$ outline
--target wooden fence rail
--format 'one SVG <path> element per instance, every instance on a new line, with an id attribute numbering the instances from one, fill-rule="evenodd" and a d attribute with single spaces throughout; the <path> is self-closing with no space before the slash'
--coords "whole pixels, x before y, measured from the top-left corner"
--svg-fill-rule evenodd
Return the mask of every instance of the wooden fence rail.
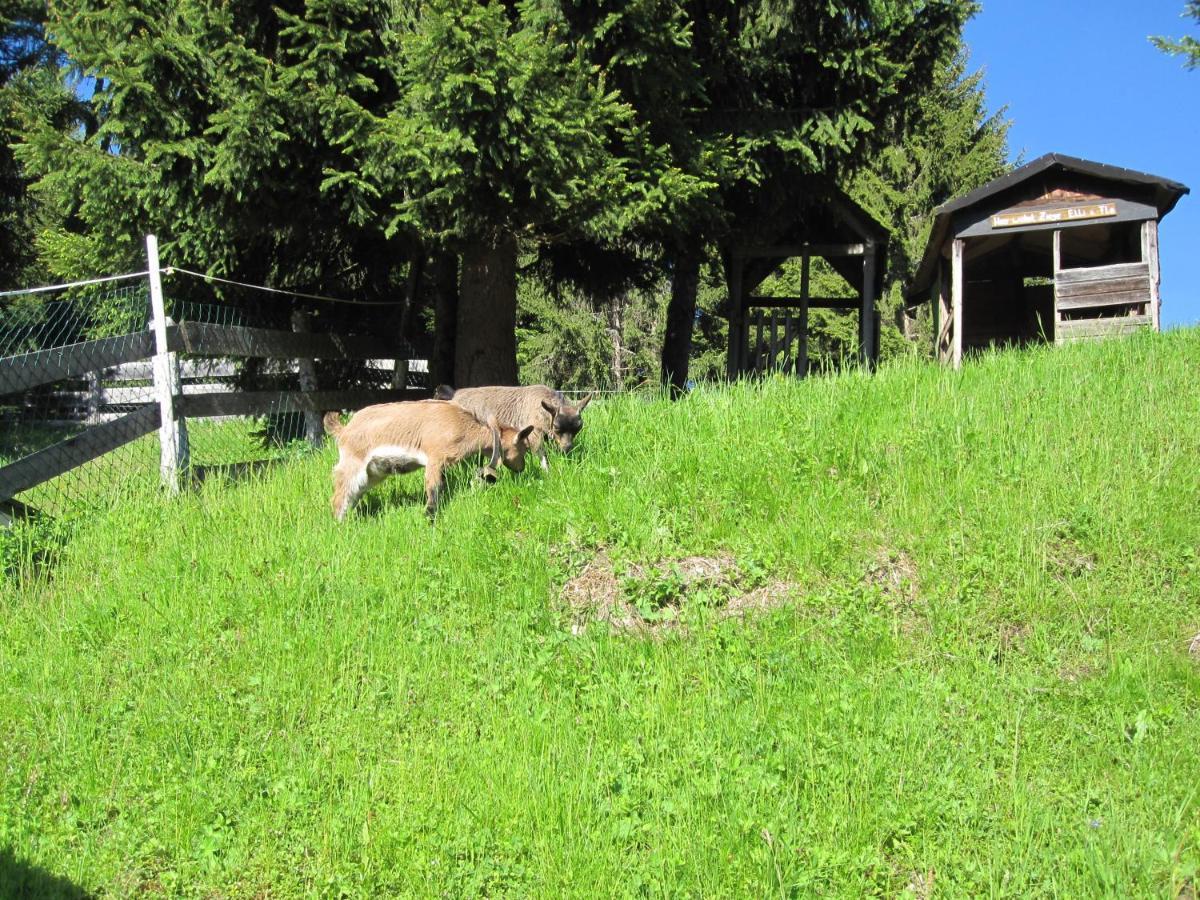
<path id="1" fill-rule="evenodd" d="M 0 501 L 10 501 L 16 494 L 29 489 L 91 461 L 159 428 L 161 422 L 158 405 L 149 404 L 118 419 L 91 427 L 79 434 L 23 457 L 8 465 L 0 467 Z"/>
<path id="2" fill-rule="evenodd" d="M 88 381 L 77 391 L 70 384 L 42 393 L 65 409 L 86 410 L 89 427 L 80 433 L 0 466 L 0 507 L 11 504 L 16 495 L 98 458 L 158 429 L 160 437 L 162 481 L 174 488 L 189 465 L 186 420 L 305 412 L 309 419 L 329 409 L 356 409 L 370 404 L 428 397 L 430 391 L 401 384 L 388 389 L 316 390 L 312 361 L 327 360 L 385 363 L 408 373 L 407 360 L 392 360 L 398 351 L 394 341 L 375 335 L 346 335 L 185 322 L 174 324 L 166 318 L 157 281 L 157 244 L 149 235 L 146 245 L 150 258 L 153 319 L 146 330 L 0 358 L 0 395 L 17 395 L 66 381 Z M 295 361 L 280 377 L 298 372 L 302 390 L 233 391 L 230 384 L 236 371 L 231 359 L 254 358 Z M 142 386 L 112 386 L 103 382 L 143 382 Z M 319 428 L 308 428 L 309 440 L 319 441 Z M 179 353 L 211 359 L 180 361 Z M 163 427 L 168 414 L 171 427 Z"/>
<path id="3" fill-rule="evenodd" d="M 60 347 L 0 358 L 0 395 L 23 392 L 42 385 L 85 375 L 90 372 L 152 357 L 154 353 L 153 335 L 146 331 L 82 342 Z"/>

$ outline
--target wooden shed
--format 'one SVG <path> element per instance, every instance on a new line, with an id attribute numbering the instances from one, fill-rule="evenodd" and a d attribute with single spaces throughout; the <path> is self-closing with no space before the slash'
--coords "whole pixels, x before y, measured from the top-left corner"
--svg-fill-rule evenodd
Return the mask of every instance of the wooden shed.
<path id="1" fill-rule="evenodd" d="M 882 290 L 889 232 L 836 186 L 818 177 L 795 179 L 757 194 L 754 207 L 741 213 L 734 237 L 722 247 L 729 295 L 729 339 L 726 372 L 731 379 L 746 374 L 779 371 L 803 377 L 808 373 L 809 309 L 820 308 L 858 311 L 859 358 L 870 365 L 878 358 L 879 320 L 876 304 Z M 852 287 L 857 297 L 812 297 L 808 288 L 811 260 L 822 257 Z M 802 259 L 799 296 L 760 296 L 754 291 L 788 259 Z"/>
<path id="2" fill-rule="evenodd" d="M 1158 223 L 1190 189 L 1169 179 L 1059 154 L 1048 154 L 936 210 L 932 232 L 915 279 L 906 296 L 910 309 L 927 302 L 932 306 L 935 355 L 943 361 L 959 366 L 964 352 L 994 344 L 1007 345 L 1046 341 L 1060 343 L 1126 333 L 1143 328 L 1159 329 L 1159 290 Z"/>

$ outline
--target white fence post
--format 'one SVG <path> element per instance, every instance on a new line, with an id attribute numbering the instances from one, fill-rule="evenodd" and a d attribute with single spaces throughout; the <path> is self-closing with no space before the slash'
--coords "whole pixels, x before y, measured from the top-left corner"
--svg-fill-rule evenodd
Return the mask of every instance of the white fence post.
<path id="1" fill-rule="evenodd" d="M 157 239 L 155 235 L 147 235 L 146 240 L 149 274 L 152 317 L 151 323 L 155 341 L 155 355 L 153 359 L 154 386 L 160 410 L 161 422 L 159 430 L 160 448 L 160 472 L 163 483 L 173 492 L 179 491 L 180 477 L 189 468 L 189 449 L 186 422 L 182 416 L 177 416 L 176 400 L 181 394 L 181 384 L 177 356 L 168 350 L 167 327 L 169 321 L 166 316 L 161 281 Z"/>

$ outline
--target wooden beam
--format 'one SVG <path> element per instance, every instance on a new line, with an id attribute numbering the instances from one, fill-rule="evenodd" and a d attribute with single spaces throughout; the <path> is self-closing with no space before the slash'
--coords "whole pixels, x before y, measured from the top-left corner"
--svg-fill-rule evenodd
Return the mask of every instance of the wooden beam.
<path id="1" fill-rule="evenodd" d="M 171 350 L 204 356 L 277 358 L 282 359 L 370 359 L 392 356 L 398 342 L 375 335 L 351 335 L 317 334 L 234 326 L 215 325 L 187 322 L 176 326 L 170 343 Z"/>
<path id="2" fill-rule="evenodd" d="M 1120 305 L 1147 304 L 1152 301 L 1148 285 L 1145 289 L 1133 291 L 1103 292 L 1092 294 L 1085 294 L 1059 300 L 1057 305 L 1059 310 L 1069 310 L 1095 308 Z"/>
<path id="3" fill-rule="evenodd" d="M 384 389 L 380 390 L 291 392 L 262 391 L 258 392 L 233 392 L 197 395 L 184 395 L 180 400 L 185 415 L 190 418 L 254 415 L 263 415 L 298 411 L 325 412 L 331 410 L 359 409 L 365 406 L 384 403 L 428 398 L 429 391 Z"/>
<path id="4" fill-rule="evenodd" d="M 964 267 L 963 262 L 965 242 L 961 239 L 954 239 L 952 250 L 951 291 L 952 315 L 952 331 L 951 364 L 956 369 L 961 366 L 963 350 L 963 328 L 964 312 L 963 308 L 964 292 Z"/>
<path id="5" fill-rule="evenodd" d="M 1151 273 L 1149 266 L 1144 263 L 1126 263 L 1092 267 L 1063 269 L 1055 267 L 1055 281 L 1064 284 L 1073 284 L 1112 280 L 1126 278 L 1149 278 Z"/>
<path id="6" fill-rule="evenodd" d="M 151 357 L 154 352 L 153 334 L 147 331 L 126 334 L 0 358 L 0 394 L 19 393 L 35 387 L 69 378 L 81 377 L 89 372 Z"/>
<path id="7" fill-rule="evenodd" d="M 1142 251 L 1143 261 L 1148 269 L 1150 285 L 1150 298 L 1149 303 L 1152 327 L 1155 332 L 1160 331 L 1161 296 L 1160 291 L 1161 275 L 1158 242 L 1158 221 L 1153 219 L 1144 222 L 1142 228 Z"/>
<path id="8" fill-rule="evenodd" d="M 1092 296 L 1108 293 L 1140 292 L 1147 295 L 1150 290 L 1150 278 L 1145 276 L 1112 278 L 1107 280 L 1058 282 L 1057 287 L 1058 296 L 1063 299 Z"/>
<path id="9" fill-rule="evenodd" d="M 778 308 L 799 308 L 806 305 L 810 308 L 821 308 L 847 310 L 859 310 L 861 303 L 860 299 L 854 298 L 820 297 L 812 298 L 794 297 L 752 296 L 747 298 L 747 307 Z"/>
<path id="10" fill-rule="evenodd" d="M 1128 334 L 1152 326 L 1152 318 L 1148 315 L 1107 318 L 1092 318 L 1065 320 L 1059 323 L 1056 339 L 1057 343 L 1091 339 Z"/>
<path id="11" fill-rule="evenodd" d="M 79 434 L 28 455 L 0 468 L 0 500 L 7 500 L 19 493 L 51 479 L 158 429 L 160 422 L 160 412 L 157 404 L 148 404 L 140 409 L 109 422 L 88 428 Z"/>
<path id="12" fill-rule="evenodd" d="M 745 259 L 766 258 L 781 258 L 800 257 L 806 255 L 824 257 L 838 257 L 861 256 L 865 251 L 865 245 L 860 243 L 846 244 L 819 244 L 800 243 L 796 244 L 785 244 L 742 247 L 737 250 L 738 256 Z"/>

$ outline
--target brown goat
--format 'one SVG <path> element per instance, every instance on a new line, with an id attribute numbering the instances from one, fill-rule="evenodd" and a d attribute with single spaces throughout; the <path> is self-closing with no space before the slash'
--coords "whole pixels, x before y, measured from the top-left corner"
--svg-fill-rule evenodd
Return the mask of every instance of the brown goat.
<path id="1" fill-rule="evenodd" d="M 543 385 L 520 387 L 493 386 L 453 389 L 445 385 L 437 387 L 436 396 L 441 400 L 449 400 L 481 419 L 494 415 L 501 426 L 520 429 L 531 424 L 537 426 L 529 442 L 530 450 L 537 453 L 543 471 L 548 468 L 543 442 L 546 437 L 553 438 L 564 453 L 571 451 L 576 436 L 583 426 L 581 413 L 591 400 L 590 393 L 576 406 L 568 405 L 560 392 Z"/>
<path id="2" fill-rule="evenodd" d="M 497 464 L 502 458 L 505 466 L 515 472 L 522 472 L 532 426 L 521 431 L 499 425 L 493 416 L 484 424 L 458 406 L 437 400 L 425 400 L 374 405 L 360 409 L 344 427 L 336 412 L 325 413 L 324 422 L 326 431 L 337 439 L 339 458 L 333 470 L 334 489 L 331 504 L 335 518 L 340 521 L 359 498 L 389 475 L 406 473 L 425 467 L 426 512 L 432 518 L 436 510 L 446 468 L 468 457 L 490 453 L 490 461 L 480 473 L 486 480 L 495 481 Z"/>

